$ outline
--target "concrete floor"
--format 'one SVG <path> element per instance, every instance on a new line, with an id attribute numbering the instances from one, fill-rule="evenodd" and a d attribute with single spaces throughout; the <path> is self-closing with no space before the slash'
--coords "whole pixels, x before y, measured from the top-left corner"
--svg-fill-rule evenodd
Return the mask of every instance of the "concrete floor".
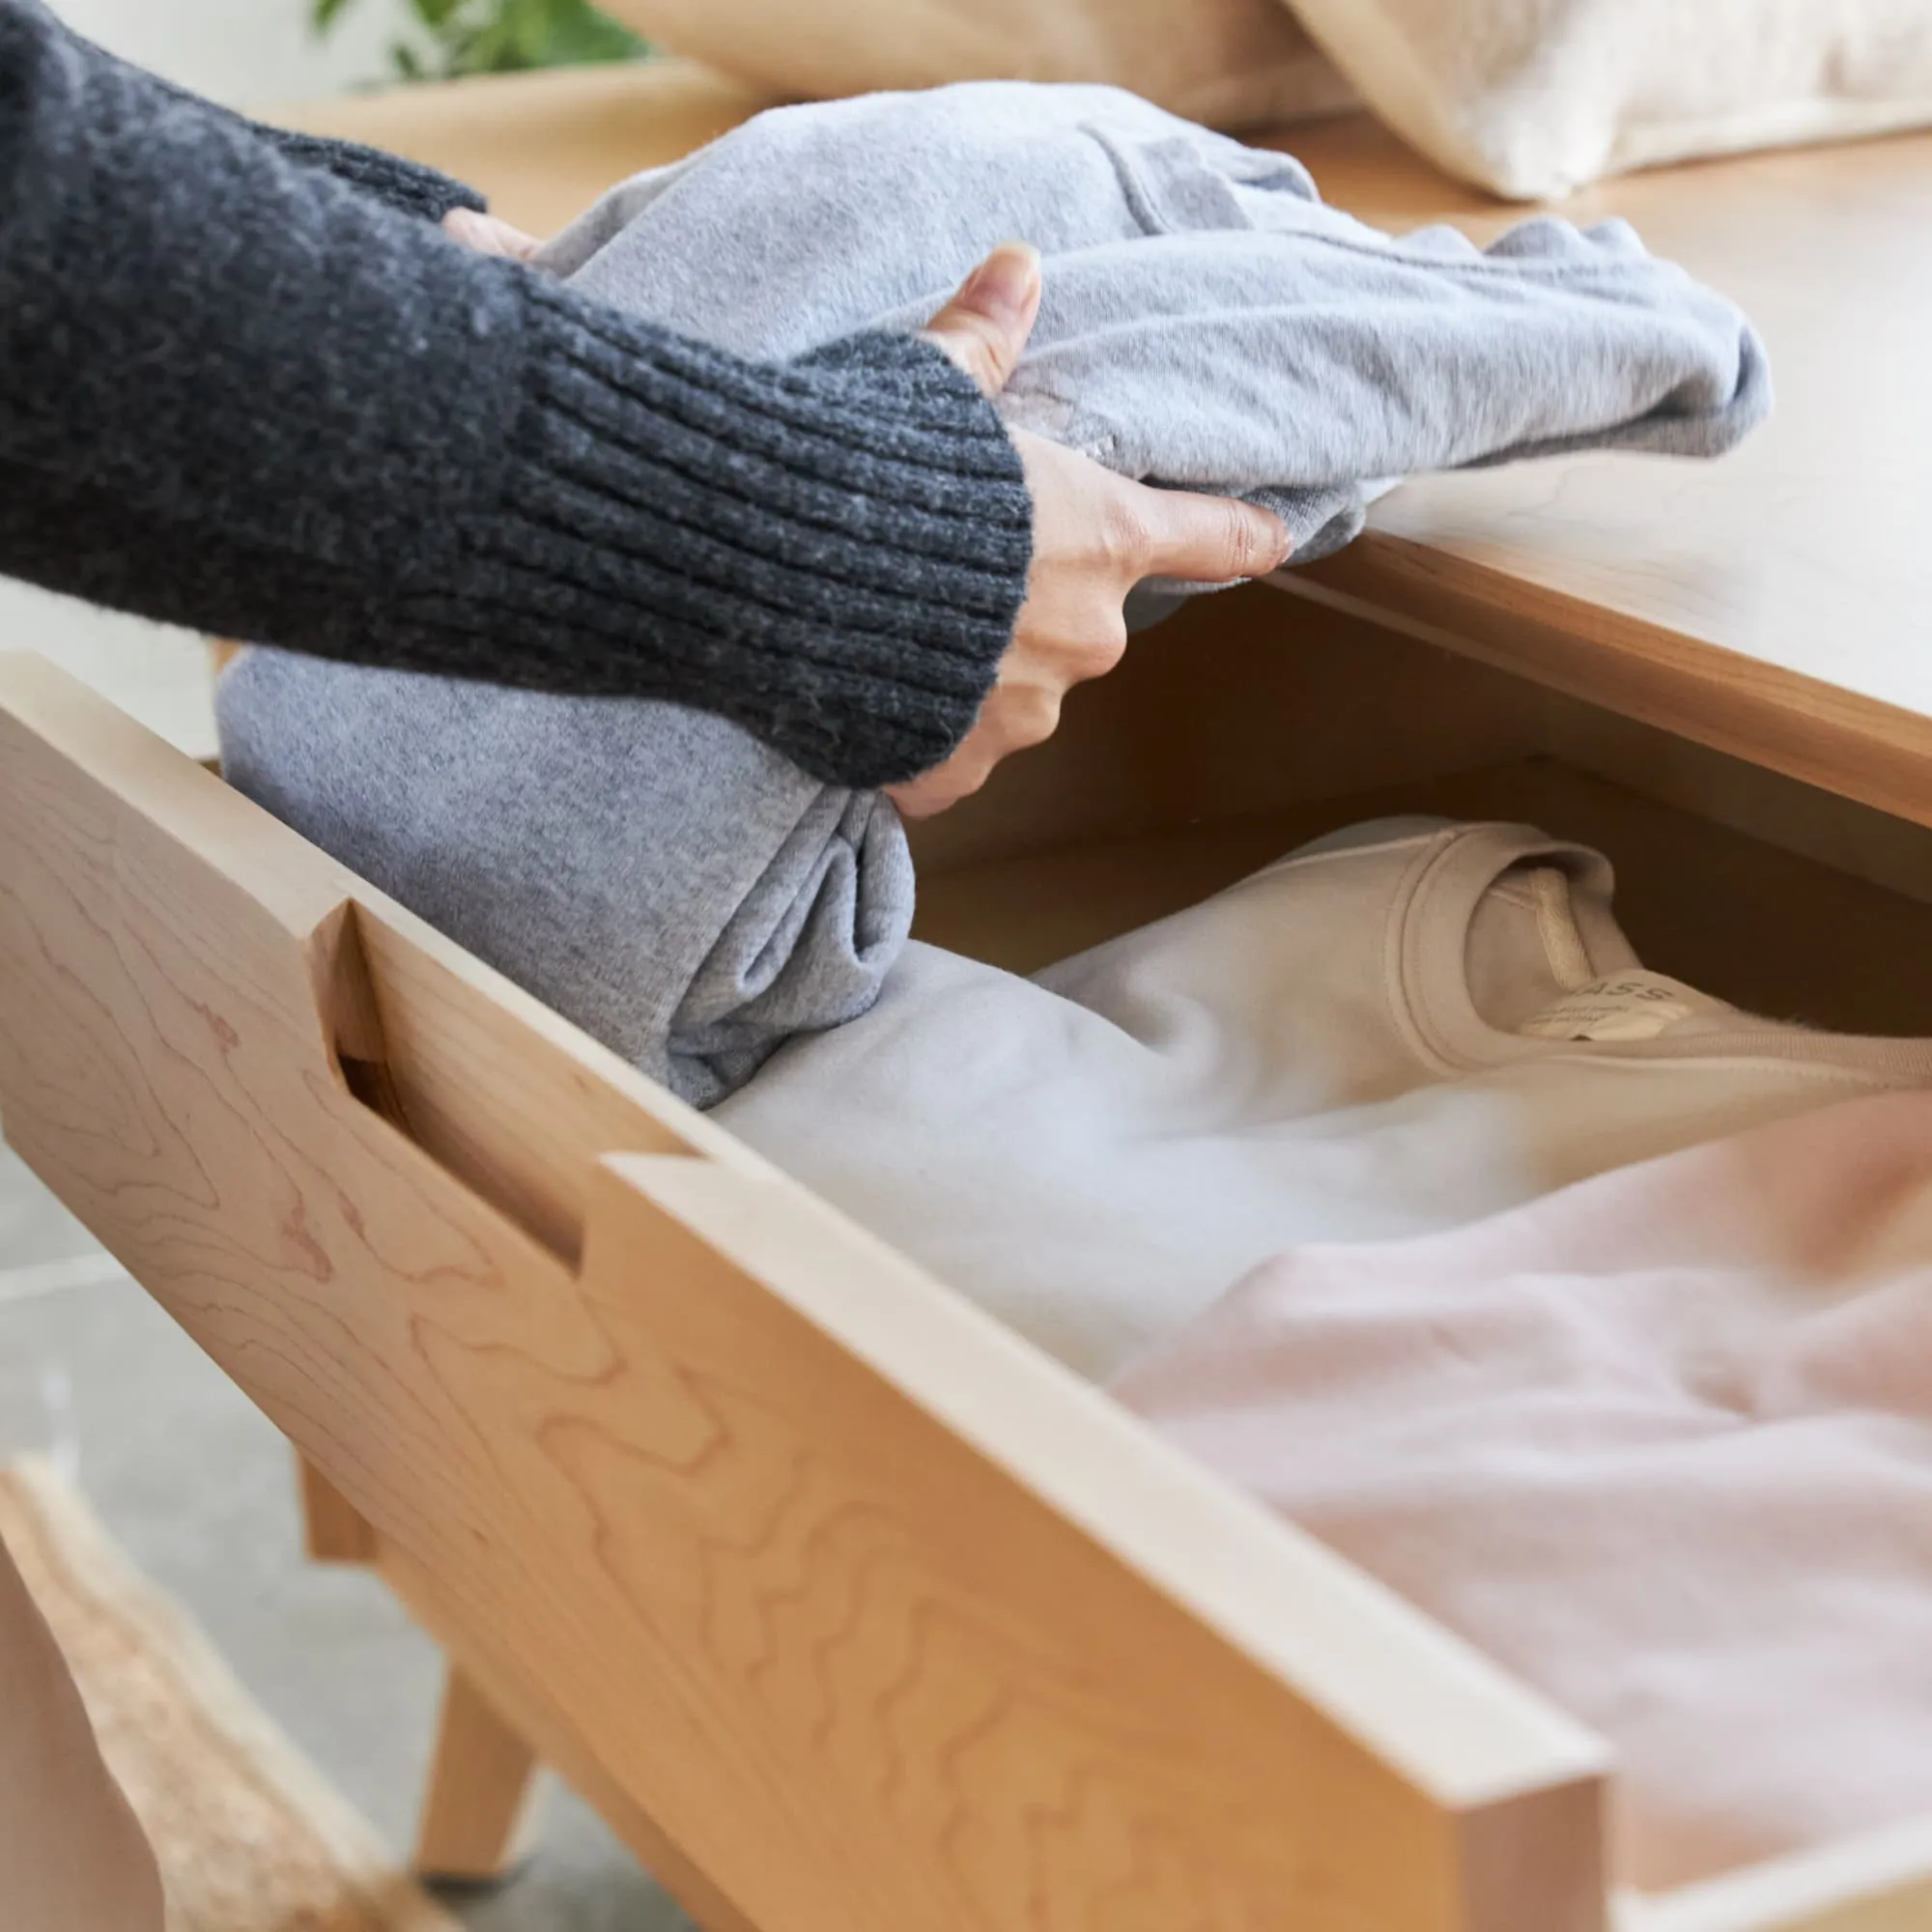
<path id="1" fill-rule="evenodd" d="M 290 1455 L 282 1438 L 141 1290 L 126 1278 L 11 1152 L 0 1148 L 0 1459 L 29 1450 L 51 1456 L 78 1485 L 145 1574 L 186 1605 L 260 1702 L 399 1851 L 411 1838 L 440 1679 L 438 1655 L 376 1580 L 355 1572 L 311 1566 L 301 1557 Z M 682 1932 L 688 1923 L 582 1803 L 558 1789 L 551 1797 L 536 1859 L 515 1880 L 492 1892 L 445 1895 L 451 1909 L 472 1932 Z"/>

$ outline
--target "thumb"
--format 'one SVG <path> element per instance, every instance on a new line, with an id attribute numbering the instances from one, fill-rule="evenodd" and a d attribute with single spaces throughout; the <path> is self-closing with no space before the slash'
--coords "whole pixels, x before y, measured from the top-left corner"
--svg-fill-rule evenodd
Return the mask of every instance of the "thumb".
<path id="1" fill-rule="evenodd" d="M 1015 369 L 1037 318 L 1041 293 L 1040 256 L 1028 242 L 1008 242 L 995 248 L 923 331 L 924 338 L 939 347 L 990 396 L 999 393 Z"/>

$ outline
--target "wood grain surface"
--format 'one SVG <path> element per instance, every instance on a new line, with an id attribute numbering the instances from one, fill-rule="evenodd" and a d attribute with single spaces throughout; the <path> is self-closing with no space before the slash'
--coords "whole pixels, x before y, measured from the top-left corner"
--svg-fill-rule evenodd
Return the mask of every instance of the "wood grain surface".
<path id="1" fill-rule="evenodd" d="M 485 1884 L 502 1879 L 523 1862 L 533 1847 L 542 1809 L 537 1759 L 528 1742 L 511 1725 L 467 1669 L 455 1663 L 447 1665 L 431 1767 L 412 1860 L 415 1872 L 427 1878 Z"/>
<path id="2" fill-rule="evenodd" d="M 363 1566 L 375 1563 L 379 1542 L 368 1523 L 357 1514 L 320 1469 L 303 1458 L 298 1457 L 298 1499 L 302 1517 L 305 1554 L 313 1562 Z"/>
<path id="3" fill-rule="evenodd" d="M 706 1890 L 763 1932 L 1592 1932 L 1603 1923 L 1601 1745 L 1405 1605 L 1172 1453 L 1132 1419 L 666 1098 L 192 764 L 38 659 L 0 659 L 0 1109 L 22 1156 L 281 1428 L 440 1605 L 436 1632 L 520 1733 L 603 1779 Z M 412 1130 L 425 1093 L 467 1162 L 466 1178 Z M 566 1176 L 554 1150 L 517 1179 L 515 1150 L 540 1142 L 611 1154 Z M 581 1217 L 582 1263 L 558 1250 Z"/>

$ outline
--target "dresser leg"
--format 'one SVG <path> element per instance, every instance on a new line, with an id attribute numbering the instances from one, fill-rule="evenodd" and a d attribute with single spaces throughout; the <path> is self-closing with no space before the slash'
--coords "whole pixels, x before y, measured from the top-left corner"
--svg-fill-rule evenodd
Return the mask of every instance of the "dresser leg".
<path id="1" fill-rule="evenodd" d="M 412 1863 L 422 1877 L 473 1883 L 497 1881 L 509 1875 L 528 1854 L 536 1830 L 536 1757 L 522 1738 L 504 1722 L 468 1675 L 454 1663 L 448 1666 L 435 1750 Z"/>
<path id="2" fill-rule="evenodd" d="M 298 1457 L 299 1491 L 306 1554 L 315 1562 L 370 1565 L 377 1559 L 377 1544 L 374 1529 L 307 1459 Z"/>

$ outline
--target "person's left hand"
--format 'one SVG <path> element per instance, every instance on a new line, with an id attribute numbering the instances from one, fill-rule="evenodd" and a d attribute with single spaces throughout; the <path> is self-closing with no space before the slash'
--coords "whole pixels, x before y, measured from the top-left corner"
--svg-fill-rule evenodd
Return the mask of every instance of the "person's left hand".
<path id="1" fill-rule="evenodd" d="M 474 251 L 527 263 L 541 246 L 538 240 L 494 215 L 466 208 L 455 208 L 445 214 L 440 224 L 444 233 Z"/>

